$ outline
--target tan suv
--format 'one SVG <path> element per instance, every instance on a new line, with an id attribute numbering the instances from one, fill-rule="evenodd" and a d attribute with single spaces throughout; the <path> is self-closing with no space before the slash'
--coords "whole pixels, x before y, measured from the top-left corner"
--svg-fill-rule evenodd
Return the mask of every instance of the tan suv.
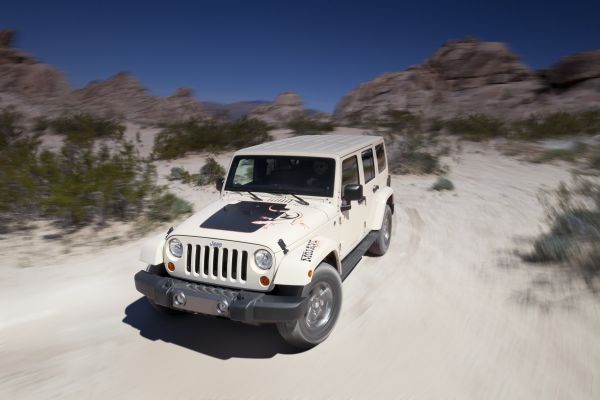
<path id="1" fill-rule="evenodd" d="M 221 197 L 173 229 L 147 242 L 142 249 L 141 260 L 149 266 L 135 275 L 136 288 L 159 310 L 171 313 L 183 311 L 225 317 L 232 320 L 250 323 L 276 323 L 280 334 L 292 345 L 303 348 L 312 347 L 326 339 L 335 326 L 342 306 L 342 283 L 366 252 L 379 256 L 385 254 L 390 243 L 394 205 L 383 138 L 375 136 L 326 135 L 322 136 L 301 136 L 265 143 L 238 151 L 234 155 L 226 177 L 217 182 Z"/>

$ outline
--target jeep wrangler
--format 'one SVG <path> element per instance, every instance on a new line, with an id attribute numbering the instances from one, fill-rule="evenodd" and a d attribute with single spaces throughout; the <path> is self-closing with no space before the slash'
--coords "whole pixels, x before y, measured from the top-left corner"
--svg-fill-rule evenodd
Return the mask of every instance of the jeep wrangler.
<path id="1" fill-rule="evenodd" d="M 238 151 L 234 154 L 226 178 L 220 178 L 216 184 L 221 197 L 176 227 L 144 244 L 141 253 L 141 260 L 149 266 L 135 275 L 135 286 L 157 310 L 168 313 L 189 312 L 222 317 L 251 324 L 274 323 L 285 341 L 299 348 L 310 348 L 324 341 L 334 328 L 342 307 L 342 284 L 366 252 L 378 256 L 385 254 L 390 244 L 394 205 L 383 138 L 373 136 L 325 135 L 321 136 L 301 136 L 265 143 Z"/>

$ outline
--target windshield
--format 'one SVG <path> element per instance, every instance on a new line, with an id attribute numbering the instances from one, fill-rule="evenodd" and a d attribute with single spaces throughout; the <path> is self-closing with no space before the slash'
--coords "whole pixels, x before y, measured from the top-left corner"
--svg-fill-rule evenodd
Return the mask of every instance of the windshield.
<path id="1" fill-rule="evenodd" d="M 279 156 L 236 156 L 233 161 L 226 183 L 225 190 L 238 191 L 250 191 L 285 194 L 294 194 L 327 197 L 333 197 L 333 192 L 335 169 L 335 160 L 330 158 Z"/>

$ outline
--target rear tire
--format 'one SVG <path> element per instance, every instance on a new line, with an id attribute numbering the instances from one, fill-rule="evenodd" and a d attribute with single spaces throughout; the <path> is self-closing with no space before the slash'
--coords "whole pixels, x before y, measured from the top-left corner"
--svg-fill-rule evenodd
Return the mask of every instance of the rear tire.
<path id="1" fill-rule="evenodd" d="M 386 204 L 386 207 L 382 221 L 382 225 L 377 238 L 371 246 L 368 251 L 370 255 L 380 256 L 384 255 L 387 251 L 391 240 L 392 230 L 392 212 L 390 206 Z"/>
<path id="2" fill-rule="evenodd" d="M 149 303 L 154 309 L 160 313 L 165 315 L 176 316 L 183 315 L 184 313 L 180 311 L 159 305 L 153 302 L 153 301 L 146 297 L 146 298 Z M 169 276 L 165 269 L 164 263 L 158 265 L 150 265 L 146 268 L 146 272 L 163 277 Z"/>
<path id="3" fill-rule="evenodd" d="M 277 324 L 277 329 L 286 342 L 295 347 L 302 349 L 309 349 L 324 341 L 330 334 L 334 328 L 340 313 L 342 305 L 342 282 L 338 271 L 332 266 L 322 261 L 315 271 L 311 283 L 304 288 L 302 296 L 308 298 L 303 315 L 297 320 Z"/>

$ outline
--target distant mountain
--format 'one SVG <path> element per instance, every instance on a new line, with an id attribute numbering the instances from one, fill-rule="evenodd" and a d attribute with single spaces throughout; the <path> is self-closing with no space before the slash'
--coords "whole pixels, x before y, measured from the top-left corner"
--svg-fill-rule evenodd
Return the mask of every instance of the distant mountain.
<path id="1" fill-rule="evenodd" d="M 229 103 L 208 102 L 208 101 L 201 102 L 203 107 L 210 116 L 217 118 L 225 117 L 227 119 L 233 120 L 238 119 L 249 114 L 256 109 L 256 108 L 270 103 L 270 101 L 254 100 L 252 101 L 241 101 Z"/>

